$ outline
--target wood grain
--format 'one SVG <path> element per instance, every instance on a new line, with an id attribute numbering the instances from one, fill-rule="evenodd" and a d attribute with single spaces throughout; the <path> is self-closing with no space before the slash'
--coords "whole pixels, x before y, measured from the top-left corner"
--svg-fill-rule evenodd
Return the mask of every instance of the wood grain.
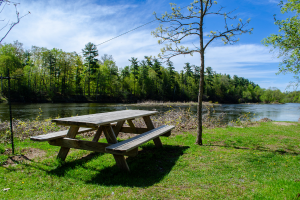
<path id="1" fill-rule="evenodd" d="M 148 131 L 148 128 L 134 128 L 136 129 L 136 133 L 134 134 L 140 134 L 144 133 Z M 122 127 L 120 131 L 120 132 L 127 133 L 132 133 L 132 129 L 129 127 Z M 170 137 L 169 136 L 171 135 L 171 131 L 168 132 L 160 136 Z"/>
<path id="2" fill-rule="evenodd" d="M 65 147 L 61 147 L 59 152 L 57 156 L 57 158 L 62 160 L 64 161 L 70 149 L 70 148 Z M 77 133 L 78 133 L 79 127 L 77 126 L 71 126 L 69 129 L 66 137 L 69 138 L 73 138 L 71 139 L 75 138 Z"/>
<path id="3" fill-rule="evenodd" d="M 116 125 L 113 129 L 116 137 L 117 137 L 119 133 L 122 128 L 125 121 L 126 120 L 120 120 L 122 121 L 118 121 Z"/>
<path id="4" fill-rule="evenodd" d="M 136 148 L 142 144 L 143 144 L 158 137 L 163 134 L 168 132 L 172 130 L 172 129 L 176 127 L 174 126 L 163 125 L 163 126 L 151 130 L 147 132 L 129 139 L 112 145 L 107 147 L 106 146 L 106 151 L 109 152 L 126 152 L 131 150 L 132 149 Z"/>
<path id="5" fill-rule="evenodd" d="M 102 113 L 86 115 L 70 117 L 57 119 L 53 119 L 52 122 L 55 122 L 60 125 L 76 125 L 82 127 L 98 127 L 98 126 L 106 124 L 123 120 L 132 119 L 137 117 L 148 116 L 153 115 L 157 113 L 157 111 L 134 110 L 121 110 L 123 111 L 118 111 Z"/>
<path id="6" fill-rule="evenodd" d="M 36 141 L 47 141 L 56 139 L 66 137 L 68 132 L 68 130 L 66 130 L 62 131 L 54 132 L 43 135 L 34 136 L 30 137 L 31 140 Z M 91 131 L 96 130 L 93 128 L 80 128 L 78 132 L 78 134 Z"/>
<path id="7" fill-rule="evenodd" d="M 150 116 L 144 116 L 143 118 L 148 129 L 149 130 L 155 129 L 154 128 L 154 126 L 151 120 Z M 153 141 L 155 144 L 155 146 L 159 148 L 162 147 L 162 143 L 159 137 L 157 137 L 153 139 Z"/>
<path id="8" fill-rule="evenodd" d="M 94 136 L 93 140 L 91 141 L 95 142 L 99 142 L 98 141 L 103 131 L 103 127 L 101 126 L 100 125 L 95 135 Z"/>
<path id="9" fill-rule="evenodd" d="M 131 119 L 128 119 L 127 121 L 130 127 L 132 132 L 130 133 L 137 133 L 136 129 Z"/>
<path id="10" fill-rule="evenodd" d="M 90 141 L 86 141 L 75 139 L 65 138 L 61 138 L 59 139 L 48 141 L 50 145 L 57 146 L 59 146 L 69 148 L 81 149 L 86 150 L 103 153 L 109 153 L 104 149 L 112 144 L 104 143 L 102 143 Z M 138 152 L 137 153 L 137 149 L 133 149 L 133 150 L 123 153 L 114 152 L 114 154 L 130 156 L 136 156 Z"/>
<path id="11" fill-rule="evenodd" d="M 104 126 L 104 133 L 106 138 L 109 144 L 110 143 L 114 144 L 118 143 L 118 142 L 115 135 L 113 130 L 111 126 Z M 125 171 L 130 172 L 129 166 L 128 165 L 126 161 L 124 156 L 122 155 L 117 155 L 113 154 L 115 160 L 117 165 L 121 170 Z"/>

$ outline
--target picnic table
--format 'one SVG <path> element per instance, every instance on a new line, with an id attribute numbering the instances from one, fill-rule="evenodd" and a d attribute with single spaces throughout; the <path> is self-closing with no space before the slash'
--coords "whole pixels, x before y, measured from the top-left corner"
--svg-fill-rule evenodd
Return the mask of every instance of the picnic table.
<path id="1" fill-rule="evenodd" d="M 151 120 L 150 116 L 155 115 L 158 111 L 134 110 L 121 110 L 123 111 L 118 111 L 85 115 L 55 119 L 51 120 L 58 125 L 69 126 L 69 130 L 45 134 L 31 137 L 30 139 L 36 141 L 48 141 L 50 145 L 59 146 L 61 147 L 57 157 L 62 160 L 65 160 L 70 149 L 71 148 L 89 150 L 94 152 L 109 153 L 113 155 L 117 165 L 121 170 L 130 171 L 130 170 L 126 161 L 125 156 L 136 156 L 138 152 L 138 147 L 143 144 L 151 140 L 153 140 L 156 147 L 163 147 L 159 136 L 170 136 L 172 130 L 174 126 L 165 125 L 155 128 Z M 96 132 L 91 142 L 90 141 L 75 139 L 76 135 L 82 133 L 86 132 L 96 130 Z M 129 139 L 119 142 L 118 142 L 117 137 L 120 132 L 138 134 L 138 135 Z M 142 117 L 147 128 L 135 127 L 133 120 L 140 117 Z M 98 141 L 103 132 L 108 143 L 102 143 Z M 126 120 L 129 126 L 124 126 Z"/>

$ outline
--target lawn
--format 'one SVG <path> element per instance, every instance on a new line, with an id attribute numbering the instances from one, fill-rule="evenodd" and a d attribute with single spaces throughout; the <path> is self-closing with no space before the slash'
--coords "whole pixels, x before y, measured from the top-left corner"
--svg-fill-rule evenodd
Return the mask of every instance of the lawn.
<path id="1" fill-rule="evenodd" d="M 122 173 L 116 166 L 112 154 L 94 154 L 90 152 L 81 150 L 71 150 L 65 163 L 59 162 L 56 158 L 59 147 L 50 146 L 47 142 L 34 142 L 27 139 L 21 142 L 16 142 L 18 156 L 13 157 L 7 161 L 9 156 L 5 150 L 10 147 L 0 144 L 0 199 L 148 199 L 300 199 L 300 124 L 296 123 L 282 125 L 271 122 L 265 122 L 252 127 L 241 128 L 235 127 L 204 129 L 204 146 L 195 145 L 196 138 L 195 130 L 188 132 L 175 132 L 168 138 L 162 138 L 163 148 L 157 150 L 151 141 L 140 147 L 138 157 L 128 157 L 127 161 L 132 173 Z"/>

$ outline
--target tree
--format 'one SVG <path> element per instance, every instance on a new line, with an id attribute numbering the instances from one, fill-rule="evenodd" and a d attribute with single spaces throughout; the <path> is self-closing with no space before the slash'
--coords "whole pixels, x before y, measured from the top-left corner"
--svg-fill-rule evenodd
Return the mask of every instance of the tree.
<path id="1" fill-rule="evenodd" d="M 188 77 L 192 76 L 193 72 L 192 71 L 192 67 L 188 61 L 187 64 L 186 62 L 184 67 L 185 73 L 185 75 Z"/>
<path id="2" fill-rule="evenodd" d="M 142 87 L 141 92 L 144 94 L 142 95 L 146 94 L 146 90 L 145 87 L 148 77 L 149 73 L 147 63 L 145 60 L 142 60 L 140 63 L 140 84 Z"/>
<path id="3" fill-rule="evenodd" d="M 133 74 L 134 86 L 134 95 L 136 95 L 135 84 L 136 80 L 138 79 L 139 69 L 137 58 L 132 57 L 130 61 L 130 58 L 129 60 L 131 63 L 131 73 Z"/>
<path id="4" fill-rule="evenodd" d="M 116 77 L 118 74 L 118 66 L 117 68 L 116 64 L 112 58 L 112 55 L 110 59 L 106 59 L 103 64 L 103 66 L 105 66 L 108 70 L 108 71 L 109 86 L 108 86 L 110 89 L 110 93 L 113 97 L 113 85 L 117 85 L 113 83 L 113 81 Z"/>
<path id="5" fill-rule="evenodd" d="M 171 9 L 171 13 L 165 13 L 160 18 L 154 13 L 157 20 L 161 22 L 170 24 L 169 28 L 161 25 L 154 31 L 152 33 L 155 37 L 160 38 L 157 43 L 161 44 L 170 42 L 166 46 L 161 49 L 162 53 L 158 55 L 160 58 L 168 60 L 175 56 L 185 54 L 193 55 L 195 52 L 200 54 L 200 58 L 201 64 L 199 85 L 198 100 L 198 107 L 197 111 L 198 123 L 197 138 L 196 143 L 202 146 L 202 101 L 203 95 L 204 73 L 204 53 L 209 44 L 216 39 L 221 38 L 225 44 L 232 44 L 240 40 L 235 36 L 245 33 L 251 33 L 252 29 L 245 29 L 250 20 L 243 22 L 241 18 L 236 25 L 227 25 L 232 21 L 236 20 L 238 16 L 231 16 L 233 11 L 221 13 L 224 8 L 214 9 L 217 2 L 210 0 L 195 0 L 187 7 L 188 13 L 184 14 L 181 8 L 174 3 L 170 3 Z M 223 29 L 212 31 L 207 35 L 208 39 L 204 45 L 204 23 L 206 18 L 211 15 L 215 15 L 223 18 L 225 24 Z M 189 47 L 179 46 L 187 37 L 191 37 L 195 36 L 199 39 L 197 47 L 194 43 L 192 49 L 189 49 Z M 175 47 L 172 46 L 173 43 Z"/>
<path id="6" fill-rule="evenodd" d="M 154 62 L 152 68 L 155 72 L 156 77 L 155 79 L 156 91 L 156 95 L 159 96 L 158 93 L 159 95 L 159 83 L 161 79 L 162 75 L 161 68 L 161 64 L 157 58 L 154 58 L 153 60 Z"/>
<path id="7" fill-rule="evenodd" d="M 174 69 L 175 69 L 173 65 L 173 62 L 169 60 L 167 62 L 168 70 L 170 78 L 171 87 L 172 89 L 175 82 L 175 73 Z"/>
<path id="8" fill-rule="evenodd" d="M 284 5 L 282 1 L 278 4 L 281 6 L 281 12 L 282 14 L 286 13 L 291 12 L 295 14 L 294 16 L 283 20 L 276 19 L 276 16 L 274 15 L 275 24 L 279 27 L 279 34 L 272 34 L 268 37 L 262 40 L 262 43 L 267 46 L 273 46 L 273 50 L 279 50 L 278 57 L 283 57 L 283 61 L 280 64 L 279 73 L 284 73 L 291 72 L 295 74 L 298 74 L 300 70 L 300 28 L 299 30 L 300 24 L 300 0 L 289 0 Z"/>
<path id="9" fill-rule="evenodd" d="M 87 65 L 88 69 L 87 68 L 88 76 L 88 94 L 90 97 L 90 83 L 91 75 L 92 75 L 96 72 L 95 68 L 97 68 L 97 61 L 99 61 L 95 58 L 98 56 L 98 51 L 96 45 L 90 42 L 86 44 L 84 49 L 82 49 L 83 55 L 85 58 L 85 64 Z"/>
<path id="10" fill-rule="evenodd" d="M 19 13 L 17 9 L 17 6 L 19 3 L 12 2 L 8 0 L 0 0 L 0 14 L 1 14 L 4 8 L 8 5 L 13 4 L 15 8 L 16 14 L 16 18 L 18 19 L 14 22 L 7 21 L 7 22 L 4 20 L 6 19 L 0 19 L 0 21 L 4 22 L 6 23 L 0 30 L 1 31 L 7 27 L 8 25 L 8 30 L 6 30 L 2 38 L 1 37 L 0 35 L 1 40 L 0 38 L 0 45 L 1 43 L 6 37 L 15 25 L 16 25 L 20 22 L 21 18 L 25 17 L 26 15 L 30 14 L 29 10 L 28 13 L 20 17 Z"/>

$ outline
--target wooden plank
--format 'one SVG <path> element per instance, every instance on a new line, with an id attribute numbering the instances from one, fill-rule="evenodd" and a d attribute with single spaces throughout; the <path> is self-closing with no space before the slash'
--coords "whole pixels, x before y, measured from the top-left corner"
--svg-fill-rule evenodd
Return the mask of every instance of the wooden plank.
<path id="1" fill-rule="evenodd" d="M 112 145 L 108 147 L 106 147 L 106 151 L 109 152 L 126 152 L 131 150 L 132 149 L 136 148 L 142 144 L 143 144 L 151 140 L 153 140 L 153 138 L 156 138 L 163 134 L 168 132 L 174 128 L 176 127 L 174 126 L 163 125 L 163 126 L 157 128 L 149 131 L 140 135 L 134 137 L 124 141 Z"/>
<path id="2" fill-rule="evenodd" d="M 59 152 L 57 156 L 57 158 L 62 160 L 63 161 L 64 161 L 70 149 L 70 148 L 65 147 L 61 147 Z M 78 133 L 79 127 L 77 126 L 71 126 L 69 129 L 66 137 L 71 138 L 75 138 L 77 133 Z"/>
<path id="3" fill-rule="evenodd" d="M 150 116 L 144 116 L 143 118 L 145 122 L 148 129 L 149 130 L 155 129 L 154 128 L 154 126 L 151 120 Z M 155 144 L 155 146 L 159 148 L 162 147 L 162 143 L 159 137 L 157 137 L 153 139 L 153 140 Z"/>
<path id="4" fill-rule="evenodd" d="M 117 165 L 121 170 L 125 171 L 130 172 L 130 170 L 128 165 L 126 161 L 124 156 L 122 155 L 117 155 L 113 154 L 115 160 Z M 118 143 L 117 139 L 116 138 L 113 130 L 111 126 L 105 126 L 104 129 L 104 133 L 108 142 L 113 144 Z"/>
<path id="5" fill-rule="evenodd" d="M 136 133 L 134 134 L 140 134 L 144 133 L 148 131 L 148 128 L 134 128 L 136 129 Z M 127 133 L 132 133 L 132 131 L 130 127 L 122 127 L 120 131 L 120 132 Z M 171 131 L 168 132 L 160 136 L 170 137 L 169 136 L 171 135 Z"/>
<path id="6" fill-rule="evenodd" d="M 56 124 L 65 125 L 77 125 L 81 127 L 94 127 L 114 122 L 124 120 L 130 119 L 138 117 L 147 116 L 153 115 L 157 113 L 157 111 L 134 110 L 121 110 L 123 111 L 118 111 L 103 113 L 94 114 L 70 117 L 57 119 L 53 119 L 52 121 L 58 123 Z"/>
<path id="7" fill-rule="evenodd" d="M 164 134 L 160 136 L 170 137 L 169 136 L 171 135 L 171 131 L 167 132 Z"/>
<path id="8" fill-rule="evenodd" d="M 97 131 L 92 141 L 94 142 L 98 142 L 99 139 L 103 131 L 103 127 L 101 126 L 100 126 Z"/>
<path id="9" fill-rule="evenodd" d="M 126 120 L 120 120 L 122 121 L 118 121 L 116 125 L 113 129 L 116 137 L 117 137 L 119 133 L 122 128 L 125 121 Z"/>
<path id="10" fill-rule="evenodd" d="M 132 131 L 132 133 L 137 133 L 136 129 L 132 121 L 133 120 L 128 119 L 127 121 Z"/>
<path id="11" fill-rule="evenodd" d="M 125 155 L 119 155 L 113 154 L 115 160 L 118 167 L 123 171 L 130 172 L 130 168 L 129 167 L 124 156 Z"/>
<path id="12" fill-rule="evenodd" d="M 65 131 L 61 131 L 50 133 L 43 135 L 34 136 L 30 137 L 31 140 L 36 141 L 47 141 L 56 139 L 66 137 L 66 136 L 68 132 L 68 130 L 63 130 Z M 96 130 L 93 128 L 80 128 L 78 132 L 78 134 L 91 131 Z"/>
<path id="13" fill-rule="evenodd" d="M 65 138 L 61 138 L 59 139 L 48 141 L 50 145 L 71 148 L 87 150 L 96 152 L 105 153 L 109 153 L 104 149 L 112 144 L 104 143 L 102 143 L 90 141 L 86 141 L 75 139 Z M 136 156 L 138 152 L 137 153 L 137 149 L 133 149 L 133 150 L 123 153 L 114 152 L 114 154 L 121 155 L 132 156 Z"/>
<path id="14" fill-rule="evenodd" d="M 151 120 L 150 116 L 144 116 L 143 118 L 148 129 L 149 130 L 151 130 L 155 128 Z"/>
<path id="15" fill-rule="evenodd" d="M 107 142 L 110 143 L 114 144 L 118 142 L 116 138 L 113 130 L 111 126 L 103 126 L 103 131 L 105 135 Z"/>

